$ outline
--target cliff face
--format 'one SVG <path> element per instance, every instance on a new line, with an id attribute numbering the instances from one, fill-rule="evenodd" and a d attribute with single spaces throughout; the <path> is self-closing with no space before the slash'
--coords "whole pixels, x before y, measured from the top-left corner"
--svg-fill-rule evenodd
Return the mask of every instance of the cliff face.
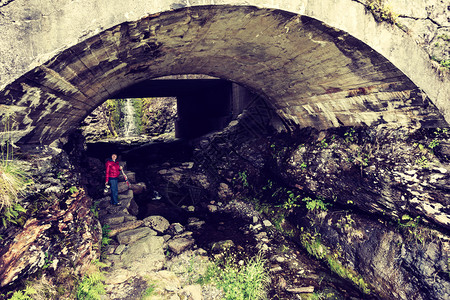
<path id="1" fill-rule="evenodd" d="M 235 137 L 239 130 L 228 129 L 228 133 L 209 138 L 210 147 L 199 147 L 197 154 L 208 155 L 208 149 L 216 149 L 213 164 L 203 163 L 206 173 L 213 175 L 219 170 L 219 178 L 228 184 L 235 186 L 234 194 L 228 198 L 239 197 L 257 202 L 260 207 L 273 207 L 266 210 L 285 232 L 314 256 L 325 261 L 334 271 L 352 281 L 366 291 L 385 299 L 441 299 L 450 297 L 450 283 L 448 262 L 450 246 L 448 231 L 450 227 L 449 193 L 450 179 L 450 143 L 448 129 L 391 128 L 383 126 L 368 128 L 345 128 L 320 132 L 315 130 L 303 129 L 287 134 L 261 134 L 259 138 L 243 142 Z M 216 190 L 221 195 L 220 184 Z M 224 150 L 224 145 L 233 145 Z"/>
<path id="2" fill-rule="evenodd" d="M 65 285 L 68 277 L 82 274 L 92 261 L 98 257 L 100 249 L 101 231 L 101 225 L 90 210 L 92 200 L 84 191 L 79 183 L 80 176 L 75 170 L 66 153 L 58 149 L 47 147 L 34 149 L 29 151 L 25 160 L 20 161 L 25 171 L 32 176 L 33 182 L 27 189 L 25 198 L 20 200 L 20 204 L 25 208 L 26 212 L 21 212 L 16 219 L 17 224 L 10 223 L 0 229 L 0 234 L 2 238 L 2 245 L 0 249 L 0 286 L 7 290 L 10 284 L 34 274 L 65 274 L 66 277 L 58 276 L 53 278 L 55 284 Z"/>

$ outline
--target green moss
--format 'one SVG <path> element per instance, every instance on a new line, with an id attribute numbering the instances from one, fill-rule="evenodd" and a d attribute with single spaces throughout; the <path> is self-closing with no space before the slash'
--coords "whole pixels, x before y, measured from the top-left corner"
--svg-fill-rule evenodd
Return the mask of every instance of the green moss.
<path id="1" fill-rule="evenodd" d="M 333 252 L 327 247 L 321 243 L 320 234 L 316 233 L 312 234 L 306 230 L 300 235 L 300 239 L 301 243 L 308 253 L 314 257 L 321 260 L 325 261 L 333 272 L 343 278 L 351 280 L 356 286 L 358 286 L 363 293 L 370 294 L 371 291 L 368 283 L 366 283 L 361 275 L 357 274 L 357 272 L 349 268 L 344 266 L 339 260 L 339 254 Z"/>

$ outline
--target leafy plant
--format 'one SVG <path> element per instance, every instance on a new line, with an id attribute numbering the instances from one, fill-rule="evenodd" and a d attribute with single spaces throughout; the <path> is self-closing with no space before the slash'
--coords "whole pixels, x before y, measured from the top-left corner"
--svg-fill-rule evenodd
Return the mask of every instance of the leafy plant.
<path id="1" fill-rule="evenodd" d="M 11 206 L 7 207 L 2 210 L 2 215 L 0 216 L 3 227 L 7 227 L 8 223 L 19 225 L 21 222 L 19 217 L 20 213 L 22 213 L 26 212 L 26 209 L 22 207 L 19 203 L 13 203 Z"/>
<path id="2" fill-rule="evenodd" d="M 306 208 L 310 211 L 316 211 L 314 212 L 321 211 L 328 211 L 327 206 L 331 205 L 331 204 L 323 202 L 324 199 L 323 198 L 319 196 L 318 198 L 314 199 L 313 199 L 310 197 L 306 197 L 301 200 L 305 202 L 306 202 Z"/>
<path id="3" fill-rule="evenodd" d="M 345 142 L 348 143 L 354 142 L 354 136 L 355 132 L 354 128 L 351 128 L 344 133 Z"/>
<path id="4" fill-rule="evenodd" d="M 105 294 L 105 290 L 104 286 L 102 282 L 104 279 L 104 275 L 99 271 L 84 276 L 81 282 L 78 287 L 76 297 L 77 300 L 101 300 L 101 295 Z"/>
<path id="5" fill-rule="evenodd" d="M 37 292 L 34 288 L 30 287 L 27 287 L 23 290 L 14 292 L 14 293 L 10 299 L 11 300 L 32 300 L 34 299 L 30 296 L 36 294 Z"/>
<path id="6" fill-rule="evenodd" d="M 102 239 L 101 243 L 102 247 L 106 247 L 111 242 L 112 238 L 109 237 L 109 232 L 111 231 L 109 225 L 106 224 L 102 226 Z"/>
<path id="7" fill-rule="evenodd" d="M 290 210 L 291 209 L 300 206 L 297 204 L 296 203 L 300 197 L 299 195 L 295 195 L 294 192 L 290 191 L 286 191 L 288 196 L 284 203 L 280 205 L 276 205 L 276 207 L 281 207 L 286 210 Z"/>
<path id="8" fill-rule="evenodd" d="M 45 255 L 44 264 L 42 268 L 45 269 L 46 269 L 53 264 L 52 257 L 52 255 L 47 252 L 45 252 L 44 255 Z"/>
<path id="9" fill-rule="evenodd" d="M 76 186 L 72 186 L 65 192 L 67 192 L 72 195 L 73 195 L 79 192 L 78 188 Z"/>

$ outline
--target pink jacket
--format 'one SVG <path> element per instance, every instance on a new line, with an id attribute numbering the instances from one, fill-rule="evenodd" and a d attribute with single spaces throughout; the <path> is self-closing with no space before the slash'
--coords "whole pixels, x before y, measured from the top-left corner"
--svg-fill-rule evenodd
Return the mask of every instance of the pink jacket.
<path id="1" fill-rule="evenodd" d="M 120 173 L 120 166 L 118 161 L 115 161 L 115 162 L 109 159 L 106 163 L 106 183 L 108 183 L 110 177 L 111 178 L 115 178 L 119 177 Z"/>

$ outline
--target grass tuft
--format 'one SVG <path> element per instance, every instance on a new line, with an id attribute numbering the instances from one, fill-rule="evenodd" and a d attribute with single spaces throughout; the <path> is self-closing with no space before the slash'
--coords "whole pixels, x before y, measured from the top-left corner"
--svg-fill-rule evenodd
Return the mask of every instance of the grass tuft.
<path id="1" fill-rule="evenodd" d="M 216 264 L 209 267 L 206 273 L 199 281 L 200 284 L 206 284 L 210 282 L 214 283 L 219 288 L 223 290 L 224 294 L 224 299 L 231 300 L 237 300 L 252 299 L 256 300 L 261 299 L 267 299 L 267 289 L 270 279 L 266 266 L 266 261 L 261 254 L 257 254 L 254 258 L 250 259 L 247 263 L 241 266 L 233 262 L 232 259 L 226 259 L 222 267 L 220 267 Z"/>

